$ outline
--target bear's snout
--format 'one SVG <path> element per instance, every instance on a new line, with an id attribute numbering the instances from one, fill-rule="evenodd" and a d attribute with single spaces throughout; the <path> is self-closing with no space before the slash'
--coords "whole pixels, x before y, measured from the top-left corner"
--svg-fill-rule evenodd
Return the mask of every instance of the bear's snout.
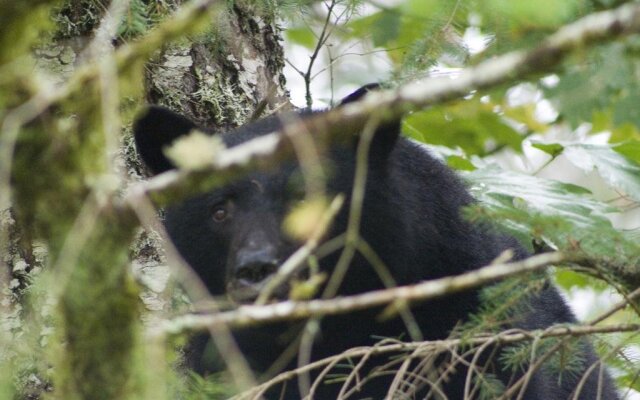
<path id="1" fill-rule="evenodd" d="M 256 261 L 240 266 L 237 270 L 234 278 L 239 281 L 250 285 L 262 282 L 264 280 L 274 273 L 275 273 L 278 267 L 277 263 L 274 261 Z"/>
<path id="2" fill-rule="evenodd" d="M 229 276 L 227 286 L 227 293 L 234 301 L 245 303 L 255 300 L 266 283 L 272 275 L 276 273 L 280 264 L 273 246 L 266 246 L 258 248 L 246 248 L 239 251 L 232 264 L 229 269 Z"/>

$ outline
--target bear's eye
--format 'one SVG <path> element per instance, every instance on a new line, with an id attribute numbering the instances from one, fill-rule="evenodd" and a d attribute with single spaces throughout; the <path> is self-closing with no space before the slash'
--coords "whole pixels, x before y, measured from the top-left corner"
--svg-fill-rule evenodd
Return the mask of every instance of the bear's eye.
<path id="1" fill-rule="evenodd" d="M 211 216 L 214 221 L 219 223 L 224 221 L 231 217 L 232 204 L 229 200 L 225 202 L 219 203 L 215 205 L 211 208 Z"/>
<path id="2" fill-rule="evenodd" d="M 221 222 L 227 218 L 227 210 L 226 210 L 223 208 L 219 208 L 214 211 L 212 216 L 215 222 Z"/>

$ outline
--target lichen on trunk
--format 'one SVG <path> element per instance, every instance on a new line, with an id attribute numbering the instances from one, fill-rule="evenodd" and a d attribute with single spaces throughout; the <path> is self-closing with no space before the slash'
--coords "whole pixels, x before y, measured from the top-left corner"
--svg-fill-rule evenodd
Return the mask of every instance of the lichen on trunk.
<path id="1" fill-rule="evenodd" d="M 0 40 L 13 46 L 0 51 L 0 61 L 7 75 L 0 85 L 0 125 L 15 127 L 13 140 L 4 130 L 0 142 L 11 155 L 11 180 L 0 180 L 0 209 L 11 204 L 13 210 L 2 210 L 0 232 L 4 271 L 13 283 L 15 271 L 31 271 L 44 265 L 45 275 L 37 278 L 48 293 L 38 302 L 14 296 L 11 304 L 54 304 L 55 312 L 46 319 L 55 321 L 53 334 L 48 333 L 52 327 L 16 308 L 16 337 L 28 330 L 36 333 L 38 345 L 47 349 L 43 368 L 30 365 L 24 374 L 44 383 L 25 390 L 21 377 L 16 394 L 38 397 L 38 390 L 51 389 L 49 375 L 53 375 L 53 399 L 172 398 L 167 382 L 172 380 L 163 341 L 151 343 L 142 340 L 143 313 L 140 284 L 134 279 L 131 264 L 152 268 L 163 263 L 155 235 L 144 235 L 131 247 L 140 228 L 136 216 L 117 207 L 118 195 L 126 185 L 123 170 L 135 181 L 140 172 L 127 128 L 143 96 L 150 102 L 164 104 L 194 117 L 206 127 L 226 129 L 246 122 L 258 107 L 269 112 L 289 107 L 282 71 L 284 61 L 273 9 L 239 1 L 215 11 L 194 9 L 189 17 L 179 14 L 168 17 L 177 8 L 187 9 L 190 3 L 179 1 L 154 1 L 132 0 L 115 35 L 98 44 L 103 53 L 92 52 L 112 4 L 108 1 L 70 0 L 63 2 L 28 1 L 0 10 L 0 20 L 11 19 L 12 31 L 0 28 Z M 34 275 L 19 276 L 18 285 L 29 286 Z M 118 161 L 114 162 L 115 143 L 121 143 Z M 15 32 L 25 32 L 24 41 L 15 42 Z M 0 395 L 13 384 L 1 381 Z M 2 367 L 18 364 L 0 359 Z M 141 86 L 146 71 L 146 92 Z M 143 70 L 143 61 L 154 58 Z M 50 12 L 54 19 L 46 21 Z"/>
<path id="2" fill-rule="evenodd" d="M 204 127 L 221 131 L 246 123 L 261 102 L 267 103 L 266 113 L 291 108 L 285 88 L 285 79 L 283 74 L 284 54 L 279 42 L 281 38 L 273 10 L 260 5 L 236 2 L 231 6 L 216 14 L 207 29 L 202 33 L 191 38 L 165 47 L 148 66 L 146 74 L 149 102 L 165 105 L 190 117 Z"/>

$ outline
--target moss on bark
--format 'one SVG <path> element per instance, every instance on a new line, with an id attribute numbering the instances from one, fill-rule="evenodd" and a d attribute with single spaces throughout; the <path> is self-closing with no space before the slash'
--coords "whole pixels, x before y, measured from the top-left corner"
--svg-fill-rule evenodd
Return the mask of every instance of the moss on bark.
<path id="1" fill-rule="evenodd" d="M 63 295 L 60 300 L 60 332 L 64 347 L 56 364 L 56 394 L 59 399 L 139 399 L 144 391 L 139 353 L 144 349 L 140 342 L 138 287 L 133 281 L 128 271 L 128 247 L 133 235 L 133 225 L 122 224 L 122 219 L 107 212 L 101 214 L 94 230 L 86 241 L 79 255 L 77 263 L 69 275 Z"/>

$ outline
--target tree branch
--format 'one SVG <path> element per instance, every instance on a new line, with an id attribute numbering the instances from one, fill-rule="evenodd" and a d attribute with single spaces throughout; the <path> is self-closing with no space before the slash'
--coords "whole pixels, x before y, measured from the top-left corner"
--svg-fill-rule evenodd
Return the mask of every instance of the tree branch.
<path id="1" fill-rule="evenodd" d="M 282 159 L 293 157 L 291 142 L 282 131 L 300 134 L 311 134 L 319 141 L 343 140 L 360 133 L 371 115 L 377 115 L 382 122 L 399 118 L 407 112 L 461 98 L 474 91 L 491 88 L 551 71 L 569 54 L 586 46 L 607 41 L 640 31 L 640 4 L 630 3 L 613 10 L 592 14 L 562 28 L 550 36 L 534 49 L 528 52 L 516 51 L 485 61 L 476 66 L 464 70 L 454 78 L 443 77 L 408 83 L 395 90 L 383 91 L 366 96 L 362 100 L 322 113 L 313 114 L 304 118 L 287 118 L 284 128 L 221 153 L 209 168 L 196 172 L 170 171 L 137 186 L 126 196 L 125 203 L 137 202 L 142 195 L 149 196 L 156 205 L 164 205 L 181 200 L 202 191 L 223 185 L 258 168 L 268 168 L 276 166 Z"/>
<path id="2" fill-rule="evenodd" d="M 244 305 L 234 310 L 220 313 L 204 315 L 184 315 L 165 322 L 159 326 L 159 334 L 176 334 L 188 330 L 205 330 L 209 325 L 224 324 L 230 327 L 242 327 L 261 323 L 347 313 L 373 307 L 382 306 L 398 301 L 406 302 L 427 300 L 480 286 L 501 279 L 542 269 L 548 265 L 562 262 L 575 261 L 568 254 L 553 252 L 533 256 L 521 261 L 491 265 L 456 276 L 436 279 L 412 285 L 373 291 L 348 297 L 338 297 L 327 300 L 314 300 L 306 302 L 286 301 L 268 305 Z"/>
<path id="3" fill-rule="evenodd" d="M 272 379 L 250 390 L 234 396 L 232 400 L 253 399 L 271 387 L 313 370 L 329 365 L 334 365 L 341 360 L 384 354 L 414 351 L 422 357 L 428 353 L 439 353 L 445 350 L 463 345 L 468 346 L 481 346 L 489 344 L 509 344 L 532 340 L 556 337 L 564 338 L 579 337 L 596 334 L 606 334 L 639 331 L 640 324 L 615 324 L 600 326 L 582 326 L 578 325 L 564 326 L 552 326 L 544 330 L 534 331 L 512 330 L 502 332 L 496 335 L 477 336 L 471 338 L 438 340 L 432 341 L 384 344 L 367 347 L 360 347 L 348 350 L 340 354 L 316 361 L 292 370 L 281 373 Z"/>

